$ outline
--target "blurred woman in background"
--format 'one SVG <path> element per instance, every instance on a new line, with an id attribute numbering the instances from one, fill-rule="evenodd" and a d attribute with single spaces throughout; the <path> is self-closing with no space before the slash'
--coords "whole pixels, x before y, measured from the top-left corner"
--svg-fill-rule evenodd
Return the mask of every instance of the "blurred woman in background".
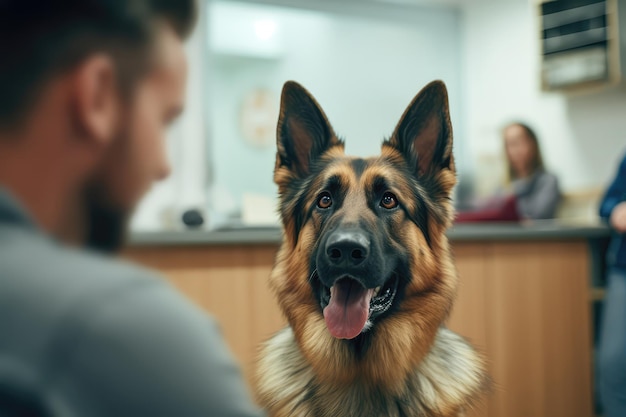
<path id="1" fill-rule="evenodd" d="M 506 192 L 515 195 L 518 213 L 521 217 L 527 219 L 545 219 L 554 218 L 561 198 L 561 194 L 557 177 L 545 170 L 537 136 L 531 128 L 523 123 L 515 122 L 505 127 L 503 134 L 508 170 L 508 176 Z"/>

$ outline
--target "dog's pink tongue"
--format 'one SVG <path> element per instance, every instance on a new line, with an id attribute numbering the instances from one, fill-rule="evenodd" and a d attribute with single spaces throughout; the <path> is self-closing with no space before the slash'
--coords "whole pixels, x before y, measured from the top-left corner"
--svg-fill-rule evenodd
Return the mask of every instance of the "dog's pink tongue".
<path id="1" fill-rule="evenodd" d="M 323 312 L 326 323 L 331 335 L 337 338 L 352 339 L 359 335 L 364 327 L 369 315 L 370 301 L 374 291 L 363 288 L 358 282 L 351 279 L 342 279 L 336 283 L 331 289 L 331 296 L 328 306 L 325 307 Z"/>

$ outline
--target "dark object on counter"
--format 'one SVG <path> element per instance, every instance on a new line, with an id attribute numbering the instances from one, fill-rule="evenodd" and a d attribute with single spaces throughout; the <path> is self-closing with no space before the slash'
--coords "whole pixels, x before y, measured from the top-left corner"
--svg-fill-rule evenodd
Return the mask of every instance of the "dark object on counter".
<path id="1" fill-rule="evenodd" d="M 518 222 L 521 218 L 518 211 L 517 204 L 517 198 L 514 196 L 508 196 L 501 199 L 493 199 L 487 207 L 469 211 L 462 211 L 458 212 L 455 221 L 459 223 L 486 222 Z"/>
<path id="2" fill-rule="evenodd" d="M 204 224 L 204 219 L 200 211 L 195 209 L 185 211 L 182 217 L 182 220 L 185 225 L 189 227 L 198 227 Z"/>

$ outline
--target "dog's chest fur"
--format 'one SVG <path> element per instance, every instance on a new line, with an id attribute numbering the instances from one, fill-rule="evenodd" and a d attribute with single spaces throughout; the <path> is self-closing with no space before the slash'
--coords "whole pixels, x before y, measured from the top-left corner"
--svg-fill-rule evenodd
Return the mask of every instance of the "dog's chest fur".
<path id="1" fill-rule="evenodd" d="M 405 379 L 403 391 L 396 393 L 390 392 L 383 387 L 373 388 L 357 382 L 335 386 L 319 384 L 313 371 L 300 351 L 289 326 L 277 334 L 264 346 L 259 369 L 258 392 L 261 403 L 272 417 L 292 416 L 297 417 L 444 417 L 459 416 L 472 399 L 485 387 L 484 374 L 479 356 L 461 337 L 444 328 L 440 329 L 431 350 L 416 369 Z"/>

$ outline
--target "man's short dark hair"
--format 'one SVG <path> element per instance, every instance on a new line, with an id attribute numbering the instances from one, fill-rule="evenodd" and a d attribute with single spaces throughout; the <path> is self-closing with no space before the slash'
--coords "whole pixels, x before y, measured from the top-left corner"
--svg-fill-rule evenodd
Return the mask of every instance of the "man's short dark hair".
<path id="1" fill-rule="evenodd" d="M 0 0 L 0 127 L 9 127 L 20 122 L 36 99 L 41 88 L 50 77 L 78 63 L 93 53 L 104 52 L 113 56 L 118 67 L 121 86 L 126 88 L 147 64 L 153 34 L 160 21 L 168 24 L 181 39 L 185 39 L 193 29 L 197 12 L 195 0 Z"/>

